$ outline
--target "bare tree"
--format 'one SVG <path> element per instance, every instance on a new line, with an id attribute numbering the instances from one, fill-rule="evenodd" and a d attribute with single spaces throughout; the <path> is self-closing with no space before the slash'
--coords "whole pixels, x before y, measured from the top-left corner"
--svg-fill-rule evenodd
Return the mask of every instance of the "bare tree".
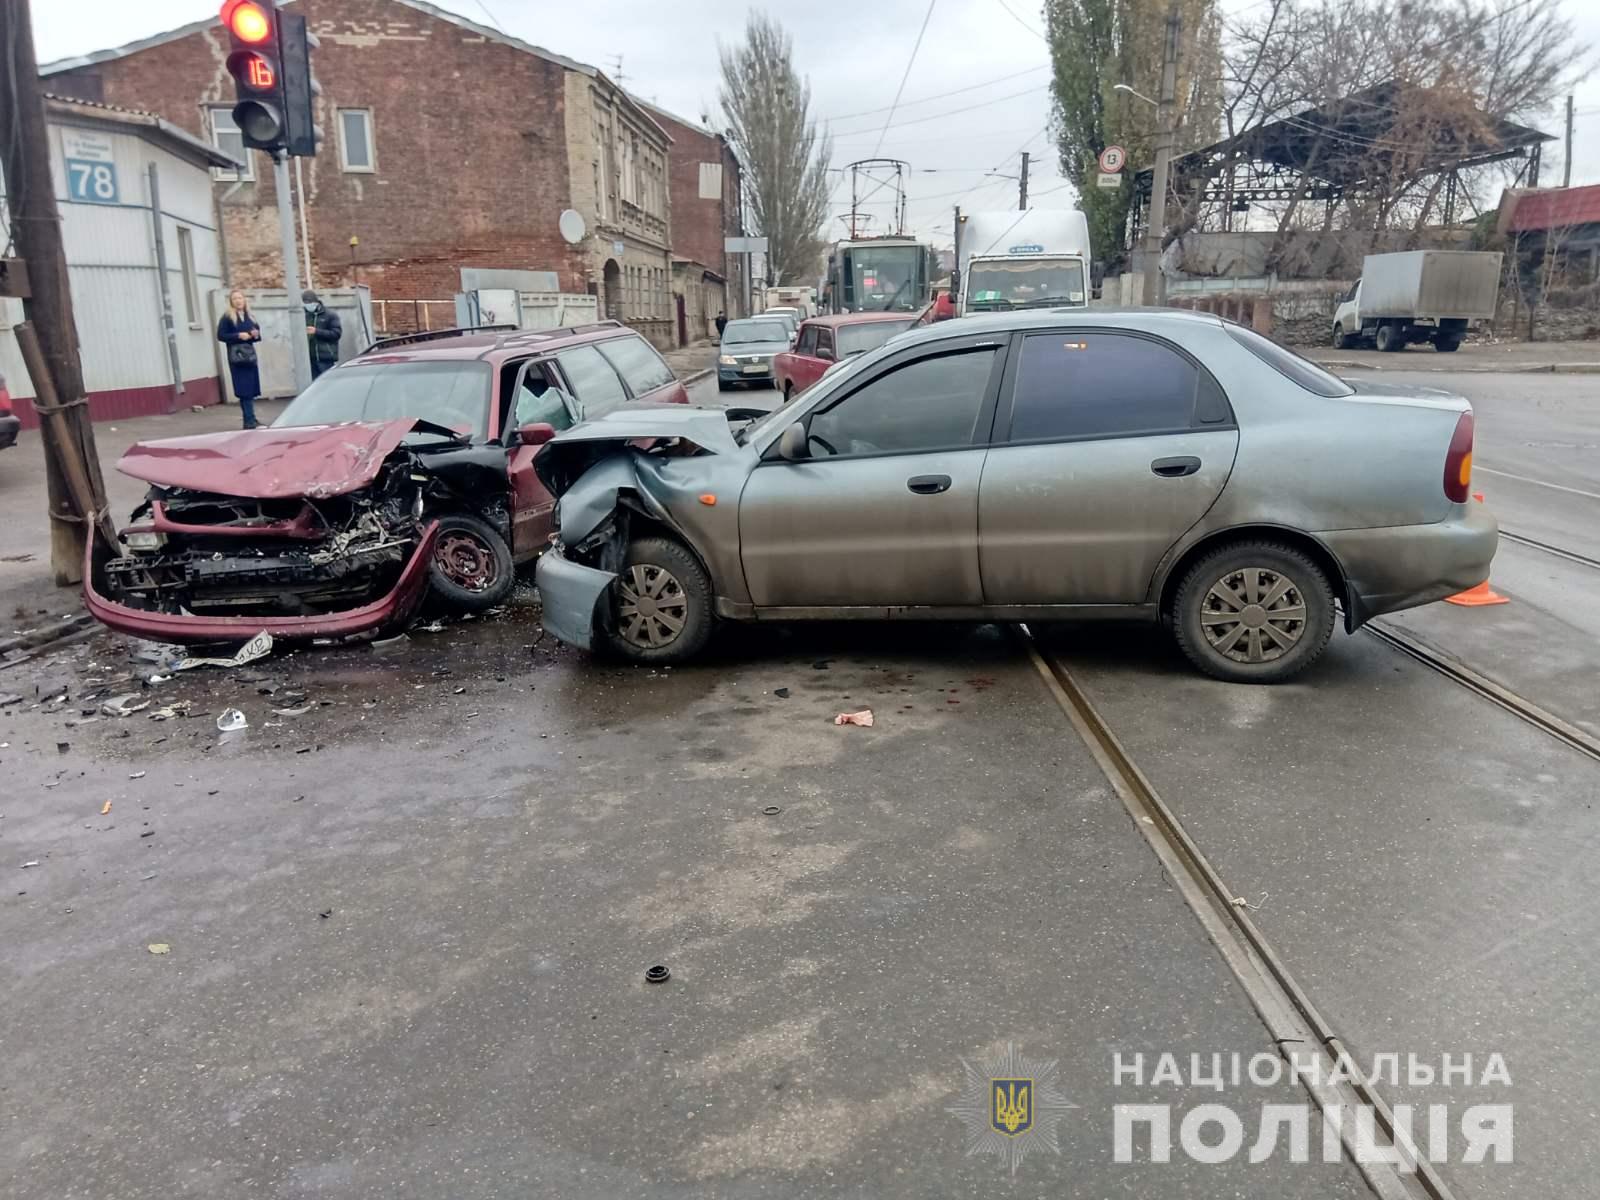
<path id="1" fill-rule="evenodd" d="M 719 46 L 721 81 L 719 100 L 727 121 L 729 139 L 743 166 L 750 217 L 757 233 L 768 238 L 769 273 L 776 283 L 814 278 L 823 247 L 828 196 L 826 168 L 831 156 L 831 138 L 817 132 L 810 115 L 810 85 L 793 70 L 791 39 L 775 19 L 753 10 L 747 20 L 744 42 L 736 47 Z"/>

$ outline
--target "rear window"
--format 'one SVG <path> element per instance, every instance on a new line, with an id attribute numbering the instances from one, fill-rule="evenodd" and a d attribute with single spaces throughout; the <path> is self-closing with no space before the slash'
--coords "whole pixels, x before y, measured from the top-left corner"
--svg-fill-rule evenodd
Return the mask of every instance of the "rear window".
<path id="1" fill-rule="evenodd" d="M 911 327 L 915 320 L 909 317 L 903 321 L 872 321 L 840 326 L 837 331 L 838 356 L 845 357 L 863 353 L 883 345 L 890 337 Z"/>
<path id="2" fill-rule="evenodd" d="M 1336 376 L 1294 352 L 1245 327 L 1230 323 L 1225 326 L 1230 336 L 1259 359 L 1275 369 L 1279 373 L 1313 394 L 1326 397 L 1340 397 L 1354 394 L 1354 389 Z"/>
<path id="3" fill-rule="evenodd" d="M 274 427 L 308 426 L 358 421 L 381 421 L 403 418 L 420 418 L 478 437 L 486 436 L 493 375 L 488 364 L 474 360 L 356 362 L 325 372 L 294 400 L 273 423 Z"/>
<path id="4" fill-rule="evenodd" d="M 675 377 L 671 369 L 649 343 L 639 335 L 599 342 L 597 348 L 620 374 L 634 396 L 638 396 L 671 383 Z"/>

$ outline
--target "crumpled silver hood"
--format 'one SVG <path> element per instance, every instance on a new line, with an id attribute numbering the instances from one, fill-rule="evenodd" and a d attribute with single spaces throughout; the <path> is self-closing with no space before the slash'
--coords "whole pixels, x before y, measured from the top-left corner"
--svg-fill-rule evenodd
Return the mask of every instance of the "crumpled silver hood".
<path id="1" fill-rule="evenodd" d="M 611 454 L 666 439 L 682 439 L 711 454 L 734 454 L 740 449 L 729 426 L 727 415 L 723 409 L 704 409 L 678 405 L 622 408 L 572 427 L 547 443 L 534 459 L 534 471 L 553 496 L 559 497 L 594 465 Z"/>

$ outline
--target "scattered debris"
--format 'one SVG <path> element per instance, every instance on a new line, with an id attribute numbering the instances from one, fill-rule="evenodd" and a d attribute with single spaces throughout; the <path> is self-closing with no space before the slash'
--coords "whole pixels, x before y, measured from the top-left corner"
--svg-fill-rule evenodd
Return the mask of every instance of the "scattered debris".
<path id="1" fill-rule="evenodd" d="M 149 719 L 159 721 L 169 720 L 187 716 L 192 703 L 185 701 L 172 703 L 150 713 Z"/>
<path id="2" fill-rule="evenodd" d="M 22 869 L 26 869 L 36 867 L 40 865 L 39 860 L 32 860 L 26 861 L 22 864 Z"/>
<path id="3" fill-rule="evenodd" d="M 824 671 L 830 668 L 831 659 L 824 659 L 813 663 L 812 666 L 814 670 Z"/>
<path id="4" fill-rule="evenodd" d="M 331 908 L 319 911 L 318 916 L 323 919 L 331 918 L 333 911 Z"/>
<path id="5" fill-rule="evenodd" d="M 21 695 L 13 693 L 0 693 L 0 709 L 15 704 L 19 703 L 24 699 Z"/>
<path id="6" fill-rule="evenodd" d="M 645 981 L 650 984 L 659 984 L 668 981 L 672 975 L 668 967 L 658 964 L 648 968 L 645 974 Z"/>
<path id="7" fill-rule="evenodd" d="M 74 728 L 97 722 L 101 719 L 99 716 L 86 716 L 70 719 L 64 723 L 66 728 Z"/>
<path id="8" fill-rule="evenodd" d="M 1269 895 L 1268 891 L 1263 891 L 1256 903 L 1251 903 L 1243 896 L 1235 896 L 1232 900 L 1233 906 L 1243 908 L 1252 911 L 1258 911 L 1265 903 Z"/>
<path id="9" fill-rule="evenodd" d="M 763 815 L 772 816 L 778 815 L 783 811 L 780 805 L 768 805 L 761 810 Z"/>
<path id="10" fill-rule="evenodd" d="M 129 778 L 131 780 L 138 780 L 146 777 L 147 772 L 143 770 L 130 773 Z"/>
<path id="11" fill-rule="evenodd" d="M 262 631 L 250 639 L 231 658 L 215 658 L 209 657 L 191 658 L 185 657 L 176 664 L 176 669 L 181 671 L 203 666 L 214 666 L 224 668 L 235 668 L 264 657 L 272 651 L 273 639 L 270 633 Z"/>
<path id="12" fill-rule="evenodd" d="M 414 631 L 428 633 L 438 633 L 443 632 L 445 627 L 442 621 L 436 620 L 428 624 L 413 626 Z"/>
<path id="13" fill-rule="evenodd" d="M 107 799 L 104 803 L 100 812 L 102 816 L 107 815 L 111 812 L 113 802 Z"/>
<path id="14" fill-rule="evenodd" d="M 309 704 L 289 708 L 279 708 L 271 710 L 273 715 L 285 717 L 297 717 L 302 716 L 311 711 L 316 706 Z"/>
<path id="15" fill-rule="evenodd" d="M 140 838 L 147 838 L 153 836 L 157 832 L 153 829 L 142 831 L 139 835 Z"/>
<path id="16" fill-rule="evenodd" d="M 170 954 L 171 948 L 169 944 L 165 943 L 152 943 L 147 945 L 148 952 L 153 955 L 165 955 Z"/>
<path id="17" fill-rule="evenodd" d="M 864 727 L 872 727 L 874 723 L 873 713 L 869 708 L 851 713 L 843 713 L 836 715 L 833 722 L 836 726 L 853 725 Z"/>
<path id="18" fill-rule="evenodd" d="M 153 674 L 147 677 L 146 682 L 150 685 L 157 685 L 169 681 L 173 676 L 170 674 L 161 674 Z"/>
<path id="19" fill-rule="evenodd" d="M 790 689 L 787 687 L 781 687 L 774 689 L 774 695 L 780 698 L 789 698 L 790 694 Z"/>
<path id="20" fill-rule="evenodd" d="M 225 733 L 239 731 L 248 728 L 248 721 L 245 715 L 239 710 L 231 708 L 224 711 L 217 719 L 216 726 L 219 732 Z"/>
<path id="21" fill-rule="evenodd" d="M 70 742 L 62 741 L 57 741 L 56 746 L 58 754 L 64 755 L 67 754 L 70 749 Z"/>
<path id="22" fill-rule="evenodd" d="M 410 640 L 407 634 L 403 632 L 392 637 L 383 639 L 375 639 L 370 644 L 372 651 L 380 654 L 402 649 L 408 644 Z"/>
<path id="23" fill-rule="evenodd" d="M 118 717 L 126 717 L 150 707 L 150 700 L 139 701 L 137 693 L 128 693 L 106 700 L 102 706 L 102 711 L 107 715 Z"/>

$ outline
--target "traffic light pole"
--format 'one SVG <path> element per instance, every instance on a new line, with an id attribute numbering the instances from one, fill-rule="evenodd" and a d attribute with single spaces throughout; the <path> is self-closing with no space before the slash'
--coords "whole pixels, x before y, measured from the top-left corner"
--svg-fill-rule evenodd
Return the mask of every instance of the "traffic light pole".
<path id="1" fill-rule="evenodd" d="M 290 174 L 286 155 L 280 152 L 273 155 L 275 183 L 285 286 L 288 295 L 291 351 L 294 373 L 296 393 L 303 392 L 312 382 L 308 337 L 304 333 L 304 320 L 299 316 L 302 286 L 299 276 L 295 234 L 293 203 L 290 192 Z"/>

